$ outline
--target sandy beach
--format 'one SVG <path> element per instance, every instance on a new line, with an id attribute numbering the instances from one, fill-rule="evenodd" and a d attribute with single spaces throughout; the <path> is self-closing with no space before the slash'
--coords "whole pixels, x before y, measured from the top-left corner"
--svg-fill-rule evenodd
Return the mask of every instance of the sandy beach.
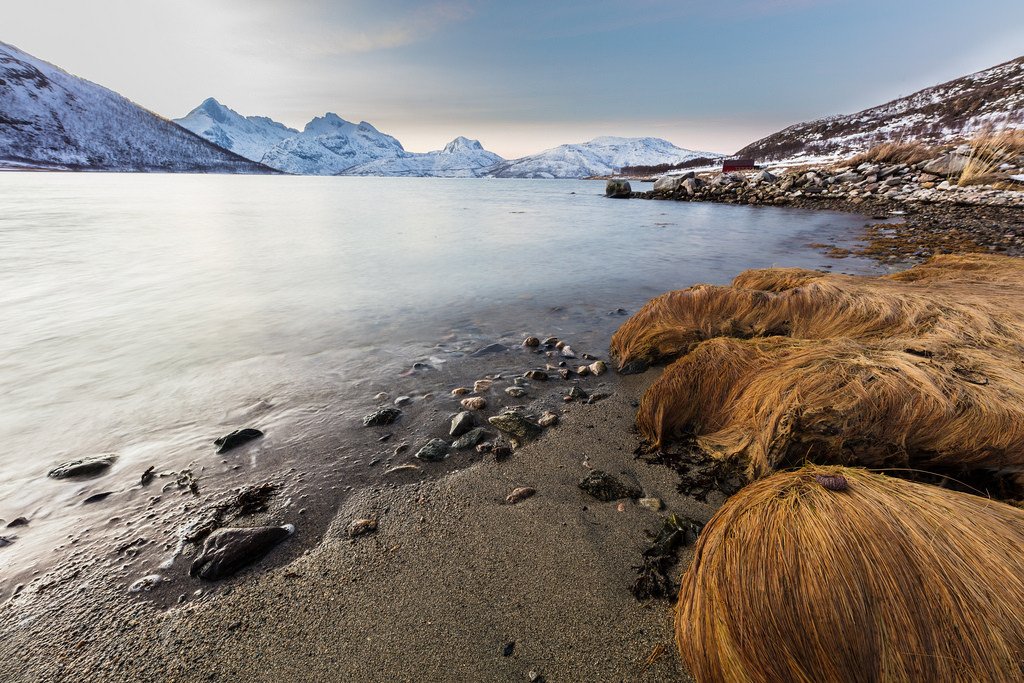
<path id="1" fill-rule="evenodd" d="M 677 494 L 678 477 L 670 468 L 635 460 L 634 402 L 657 371 L 638 376 L 613 379 L 614 395 L 598 404 L 568 406 L 560 424 L 500 463 L 490 457 L 438 480 L 405 486 L 378 496 L 363 492 L 346 503 L 320 544 L 285 566 L 258 564 L 225 581 L 200 586 L 207 593 L 164 611 L 137 595 L 111 590 L 98 576 L 51 590 L 47 597 L 9 601 L 0 618 L 0 679 L 12 681 L 231 681 L 377 681 L 381 680 L 510 681 L 540 679 L 551 681 L 685 681 L 672 639 L 671 601 L 638 601 L 629 591 L 643 550 L 668 511 L 705 521 L 714 508 Z M 601 502 L 581 490 L 577 483 L 593 468 L 639 484 L 645 495 L 662 498 L 667 508 L 659 514 L 630 501 Z M 345 529 L 353 518 L 379 516 L 378 533 L 349 540 Z M 536 488 L 536 495 L 512 506 L 504 498 L 518 485 Z M 273 508 L 253 522 L 279 522 Z M 676 578 L 689 558 L 684 548 Z"/>

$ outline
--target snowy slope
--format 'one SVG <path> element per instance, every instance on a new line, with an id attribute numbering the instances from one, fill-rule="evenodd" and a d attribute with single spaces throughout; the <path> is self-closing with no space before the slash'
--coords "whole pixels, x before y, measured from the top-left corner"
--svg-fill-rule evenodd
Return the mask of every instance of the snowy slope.
<path id="1" fill-rule="evenodd" d="M 266 168 L 216 146 L 189 131 L 138 106 L 115 92 L 75 76 L 4 43 L 0 43 L 0 167 L 54 168 L 88 170 L 200 172 L 270 172 Z"/>
<path id="2" fill-rule="evenodd" d="M 407 153 L 403 156 L 364 163 L 344 171 L 343 175 L 404 176 L 431 177 L 478 177 L 497 164 L 504 161 L 502 157 L 483 148 L 479 141 L 460 136 L 448 143 L 443 150 L 424 153 Z"/>
<path id="3" fill-rule="evenodd" d="M 223 105 L 213 98 L 209 98 L 182 118 L 173 121 L 219 146 L 254 161 L 261 161 L 264 155 L 275 145 L 285 139 L 299 134 L 299 132 L 269 118 L 260 116 L 243 116 Z"/>
<path id="4" fill-rule="evenodd" d="M 1000 127 L 1005 126 L 1024 127 L 1024 56 L 985 70 L 916 92 L 906 97 L 850 115 L 834 116 L 794 125 L 749 145 L 738 152 L 738 156 L 753 157 L 760 161 L 809 157 L 847 156 L 888 140 L 920 140 L 931 143 L 945 142 L 970 135 L 987 126 Z"/>
<path id="5" fill-rule="evenodd" d="M 353 167 L 373 160 L 398 157 L 407 154 L 397 139 L 380 132 L 366 121 L 356 124 L 344 120 L 333 113 L 328 113 L 324 116 L 315 118 L 307 124 L 302 133 L 283 140 L 268 151 L 263 158 L 263 163 L 288 173 L 316 175 L 334 175 Z"/>
<path id="6" fill-rule="evenodd" d="M 711 153 L 693 151 L 679 148 L 663 139 L 646 137 L 641 138 L 599 137 L 585 143 L 564 145 L 533 155 L 501 163 L 491 170 L 490 175 L 498 177 L 551 178 L 580 178 L 589 176 L 614 174 L 624 166 L 649 166 L 681 163 L 700 156 L 719 156 Z"/>

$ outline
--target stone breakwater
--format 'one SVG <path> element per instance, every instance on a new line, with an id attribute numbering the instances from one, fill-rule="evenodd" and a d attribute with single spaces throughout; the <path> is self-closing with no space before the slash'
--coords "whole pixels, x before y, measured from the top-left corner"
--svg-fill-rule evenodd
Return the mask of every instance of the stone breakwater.
<path id="1" fill-rule="evenodd" d="M 1003 169 L 1004 180 L 984 185 L 958 185 L 956 178 L 963 169 L 961 157 L 952 152 L 934 159 L 917 163 L 869 163 L 727 173 L 690 173 L 660 177 L 651 191 L 633 192 L 625 180 L 609 180 L 606 193 L 610 197 L 795 207 L 859 213 L 891 222 L 865 225 L 862 245 L 851 248 L 818 243 L 831 256 L 864 255 L 884 261 L 905 262 L 925 259 L 937 253 L 990 252 L 1024 255 L 1024 182 L 1019 181 L 1021 169 Z"/>

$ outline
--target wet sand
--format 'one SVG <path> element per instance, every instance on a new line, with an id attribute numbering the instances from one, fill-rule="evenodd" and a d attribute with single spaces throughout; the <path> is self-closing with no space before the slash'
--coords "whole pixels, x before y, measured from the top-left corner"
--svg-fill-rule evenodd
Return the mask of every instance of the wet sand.
<path id="1" fill-rule="evenodd" d="M 560 423 L 501 463 L 489 456 L 439 479 L 378 491 L 364 489 L 347 500 L 320 543 L 283 566 L 269 558 L 224 582 L 195 584 L 206 593 L 167 609 L 103 582 L 101 572 L 82 574 L 41 594 L 25 594 L 5 604 L 0 612 L 0 681 L 300 680 L 307 681 L 529 681 L 531 672 L 549 681 L 687 681 L 674 649 L 670 600 L 637 601 L 629 591 L 642 553 L 665 513 L 674 512 L 705 521 L 714 508 L 677 494 L 678 476 L 668 468 L 635 460 L 634 401 L 658 371 L 641 376 L 607 379 L 614 395 L 598 404 L 568 404 Z M 576 486 L 589 469 L 603 469 L 664 500 L 667 508 L 658 514 L 633 502 L 600 502 Z M 378 515 L 378 533 L 350 540 L 345 532 L 351 519 Z M 533 486 L 538 494 L 513 506 L 504 499 L 517 486 Z M 676 576 L 689 559 L 689 549 L 682 550 Z M 261 521 L 280 523 L 272 507 Z"/>

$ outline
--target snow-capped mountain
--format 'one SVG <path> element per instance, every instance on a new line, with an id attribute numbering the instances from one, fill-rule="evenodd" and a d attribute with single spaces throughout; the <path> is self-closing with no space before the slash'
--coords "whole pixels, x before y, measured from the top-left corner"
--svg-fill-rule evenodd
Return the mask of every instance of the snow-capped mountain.
<path id="1" fill-rule="evenodd" d="M 478 177 L 486 174 L 487 170 L 505 160 L 498 155 L 484 149 L 480 142 L 459 136 L 447 144 L 442 150 L 423 153 L 407 153 L 403 156 L 364 163 L 344 171 L 342 175 L 405 176 L 430 177 Z"/>
<path id="2" fill-rule="evenodd" d="M 614 174 L 625 166 L 650 166 L 681 163 L 702 156 L 720 156 L 712 153 L 693 151 L 680 148 L 663 139 L 650 137 L 632 138 L 606 136 L 596 138 L 586 143 L 562 145 L 534 155 L 524 157 L 499 164 L 489 172 L 496 177 L 546 178 L 579 178 Z"/>
<path id="3" fill-rule="evenodd" d="M 219 146 L 254 161 L 259 162 L 268 151 L 278 143 L 285 139 L 299 134 L 299 132 L 267 117 L 257 116 L 243 116 L 210 97 L 182 118 L 174 119 L 174 122 Z"/>
<path id="4" fill-rule="evenodd" d="M 797 159 L 807 157 L 848 156 L 885 141 L 910 140 L 938 143 L 969 136 L 985 127 L 1024 127 L 1024 56 L 991 68 L 916 92 L 908 96 L 854 114 L 834 116 L 794 125 L 755 142 L 740 150 L 736 155 L 760 160 Z"/>
<path id="5" fill-rule="evenodd" d="M 379 159 L 395 158 L 407 154 L 399 141 L 393 137 L 382 133 L 365 121 L 356 124 L 346 121 L 332 112 L 310 121 L 301 133 L 283 140 L 266 152 L 262 159 L 264 164 L 289 173 L 313 175 L 334 175 L 360 164 Z"/>
<path id="6" fill-rule="evenodd" d="M 257 173 L 271 170 L 213 144 L 189 131 L 140 107 L 117 93 L 68 73 L 5 43 L 0 43 L 0 167 L 88 170 Z"/>

